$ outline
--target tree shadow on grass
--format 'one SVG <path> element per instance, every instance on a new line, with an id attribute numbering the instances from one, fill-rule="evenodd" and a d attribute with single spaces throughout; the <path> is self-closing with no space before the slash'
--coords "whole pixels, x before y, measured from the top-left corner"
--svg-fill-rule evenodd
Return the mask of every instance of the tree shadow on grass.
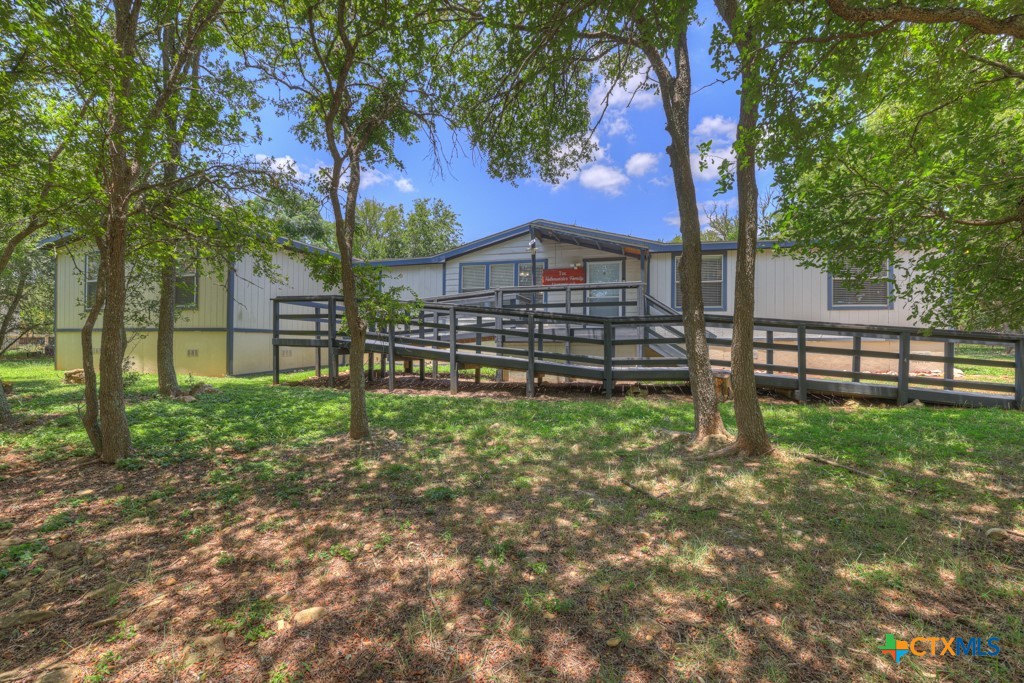
<path id="1" fill-rule="evenodd" d="M 21 607 L 55 607 L 63 617 L 3 637 L 0 651 L 15 664 L 37 665 L 56 648 L 88 667 L 107 649 L 119 655 L 115 680 L 174 680 L 202 671 L 208 680 L 265 680 L 278 670 L 311 680 L 736 680 L 918 680 L 927 674 L 950 680 L 1012 680 L 1020 673 L 1019 546 L 987 543 L 974 528 L 956 528 L 948 499 L 976 504 L 971 518 L 982 527 L 1019 521 L 1020 475 L 1002 453 L 968 450 L 974 424 L 935 423 L 922 439 L 906 434 L 890 437 L 898 455 L 879 453 L 873 462 L 909 477 L 872 481 L 785 454 L 770 460 L 691 463 L 654 429 L 684 426 L 691 406 L 683 401 L 491 401 L 373 394 L 369 400 L 375 440 L 358 446 L 338 435 L 338 421 L 317 427 L 302 410 L 328 411 L 336 421 L 340 402 L 286 390 L 271 407 L 261 402 L 243 412 L 236 398 L 199 403 L 207 429 L 206 448 L 225 442 L 222 453 L 133 472 L 47 463 L 4 480 L 5 500 L 17 500 L 17 534 L 34 527 L 85 485 L 96 489 L 77 523 L 43 539 L 94 538 L 102 554 L 103 566 L 74 568 L 64 586 L 49 583 Z M 777 409 L 768 418 L 780 441 L 799 450 L 798 433 L 828 455 L 864 464 L 862 451 L 825 431 L 843 432 L 856 445 L 893 426 L 894 418 Z M 876 651 L 886 631 L 902 636 L 1003 636 L 1008 646 L 1002 658 L 918 659 L 895 666 Z M 185 646 L 202 655 L 196 637 L 233 632 L 223 656 L 186 665 Z M 113 627 L 95 622 L 119 607 L 140 632 L 130 639 L 108 643 Z M 115 577 L 124 583 L 117 606 L 98 606 L 81 595 Z M 943 460 L 973 462 L 977 476 L 954 478 L 933 472 Z M 294 612 L 324 606 L 327 616 L 305 627 L 292 624 Z M 276 448 L 257 447 L 270 438 L 281 440 Z"/>

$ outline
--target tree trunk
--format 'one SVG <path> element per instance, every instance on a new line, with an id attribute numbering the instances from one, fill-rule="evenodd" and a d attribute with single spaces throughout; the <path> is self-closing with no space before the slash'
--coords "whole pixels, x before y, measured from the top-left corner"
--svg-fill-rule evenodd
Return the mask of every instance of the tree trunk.
<path id="1" fill-rule="evenodd" d="M 753 349 L 755 296 L 755 269 L 758 234 L 758 191 L 756 177 L 756 144 L 753 136 L 757 123 L 757 99 L 750 91 L 754 87 L 749 79 L 744 78 L 741 87 L 737 150 L 738 238 L 734 294 L 734 308 L 731 353 L 731 380 L 737 427 L 736 449 L 744 455 L 769 455 L 774 449 L 765 426 L 757 395 Z"/>
<path id="2" fill-rule="evenodd" d="M 128 218 L 134 178 L 136 171 L 128 156 L 125 115 L 123 111 L 132 95 L 134 83 L 130 75 L 123 75 L 113 87 L 109 107 L 106 145 L 109 164 L 105 189 L 107 204 L 105 247 L 105 303 L 100 355 L 99 418 L 102 431 L 102 446 L 99 453 L 101 462 L 113 464 L 131 452 L 131 437 L 125 406 L 123 371 L 125 344 L 126 268 L 128 241 Z M 125 59 L 134 59 L 139 16 L 137 4 L 128 0 L 114 0 L 115 27 L 114 36 L 119 56 Z"/>
<path id="3" fill-rule="evenodd" d="M 2 377 L 0 377 L 0 429 L 13 422 L 13 412 L 7 398 L 6 393 L 3 389 Z"/>
<path id="4" fill-rule="evenodd" d="M 4 348 L 3 346 L 12 327 L 17 313 L 17 310 L 24 296 L 27 285 L 28 275 L 27 271 L 21 273 L 13 298 L 8 304 L 2 320 L 0 320 L 0 355 L 2 355 Z"/>
<path id="5" fill-rule="evenodd" d="M 126 412 L 123 378 L 125 343 L 126 271 L 127 233 L 127 193 L 120 192 L 121 182 L 115 182 L 115 191 L 111 193 L 111 214 L 108 219 L 106 242 L 106 262 L 107 271 L 105 281 L 106 299 L 101 337 L 100 362 L 99 414 L 102 431 L 102 447 L 99 460 L 112 465 L 131 452 L 131 437 Z"/>
<path id="6" fill-rule="evenodd" d="M 158 318 L 157 351 L 158 391 L 165 396 L 176 396 L 179 392 L 174 359 L 174 341 L 176 306 L 176 266 L 173 252 L 161 270 Z M 168 157 L 163 164 L 163 179 L 169 191 L 169 196 L 173 196 L 173 184 L 177 180 L 182 151 L 181 138 L 175 107 L 167 107 L 164 117 L 165 134 L 169 148 Z M 161 32 L 161 62 L 164 75 L 164 87 L 168 89 L 171 70 L 178 51 L 177 16 L 164 25 Z M 168 211 L 169 215 L 173 215 L 173 211 Z"/>
<path id="7" fill-rule="evenodd" d="M 84 411 L 82 415 L 83 424 L 95 452 L 99 456 L 102 452 L 102 431 L 99 418 L 99 405 L 93 347 L 93 334 L 96 322 L 105 302 L 105 284 L 106 270 L 103 244 L 98 241 L 100 261 L 97 273 L 97 288 L 94 301 L 83 323 L 81 334 L 84 382 Z"/>
<path id="8" fill-rule="evenodd" d="M 357 154 L 350 160 L 345 206 L 341 206 L 339 187 L 341 171 L 341 159 L 335 159 L 334 180 L 331 184 L 330 198 L 335 221 L 336 237 L 341 257 L 341 277 L 347 327 L 350 340 L 349 389 L 350 409 L 349 437 L 358 440 L 370 436 L 366 406 L 363 361 L 365 350 L 366 324 L 360 314 L 357 296 L 358 289 L 353 266 L 353 241 L 360 176 L 359 161 Z"/>
<path id="9" fill-rule="evenodd" d="M 655 67 L 666 117 L 666 127 L 671 141 L 667 149 L 672 169 L 680 220 L 682 247 L 680 278 L 682 285 L 681 303 L 690 383 L 696 421 L 691 443 L 698 445 L 713 437 L 728 436 L 718 408 L 718 403 L 707 340 L 701 288 L 701 241 L 700 221 L 690 158 L 689 114 L 690 110 L 691 80 L 686 31 L 688 27 L 682 27 L 675 47 L 676 71 L 674 78 L 657 51 L 648 51 L 648 58 Z"/>
<path id="10" fill-rule="evenodd" d="M 755 79 L 750 77 L 750 62 L 747 52 L 749 40 L 736 40 L 738 0 L 716 0 L 717 9 L 732 33 L 740 59 L 740 109 L 736 146 L 736 182 L 738 198 L 738 231 L 731 355 L 731 381 L 737 425 L 737 437 L 733 449 L 744 455 L 762 456 L 772 453 L 774 448 L 765 426 L 757 395 L 753 349 L 755 297 L 755 273 L 758 233 L 759 200 L 756 176 L 756 161 L 759 94 Z"/>
<path id="11" fill-rule="evenodd" d="M 174 346 L 176 287 L 176 268 L 173 262 L 165 265 L 161 271 L 160 296 L 158 318 L 157 345 L 157 356 L 158 386 L 160 394 L 172 397 L 178 395 L 179 391 L 174 360 Z"/>

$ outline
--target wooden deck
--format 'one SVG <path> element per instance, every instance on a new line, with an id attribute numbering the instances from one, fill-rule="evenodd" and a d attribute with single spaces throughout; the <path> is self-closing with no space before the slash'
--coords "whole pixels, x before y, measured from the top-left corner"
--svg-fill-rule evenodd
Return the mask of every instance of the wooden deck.
<path id="1" fill-rule="evenodd" d="M 537 376 L 555 376 L 601 382 L 607 395 L 612 395 L 616 383 L 689 381 L 684 336 L 679 314 L 645 293 L 641 282 L 618 285 L 579 285 L 564 289 L 564 299 L 553 304 L 544 295 L 554 288 L 526 288 L 482 292 L 428 301 L 413 319 L 367 331 L 366 353 L 388 358 L 389 382 L 394 381 L 396 363 L 408 360 L 449 364 L 451 392 L 458 392 L 460 367 L 487 368 L 525 373 L 527 396 L 534 396 Z M 1024 336 L 1004 334 L 755 319 L 756 380 L 760 388 L 789 392 L 803 402 L 813 393 L 890 400 L 902 405 L 915 400 L 932 404 L 1024 408 Z M 289 296 L 274 298 L 274 381 L 280 374 L 279 349 L 285 346 L 326 349 L 329 376 L 337 377 L 338 356 L 349 352 L 349 340 L 338 326 L 345 310 L 341 296 Z M 714 366 L 727 374 L 732 317 L 707 314 Z M 1010 382 L 957 379 L 955 364 L 997 368 L 1014 379 Z M 956 356 L 956 345 L 964 343 L 1001 347 L 1010 350 L 1007 360 Z M 622 301 L 587 301 L 588 290 L 620 288 Z M 615 317 L 596 315 L 606 306 Z"/>

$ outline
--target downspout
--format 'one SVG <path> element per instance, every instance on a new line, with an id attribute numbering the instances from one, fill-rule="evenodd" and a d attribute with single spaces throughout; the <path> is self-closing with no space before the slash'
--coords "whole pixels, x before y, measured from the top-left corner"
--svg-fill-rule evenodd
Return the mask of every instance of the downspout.
<path id="1" fill-rule="evenodd" d="M 228 267 L 227 282 L 227 308 L 226 312 L 227 316 L 226 325 L 226 372 L 227 376 L 234 376 L 233 362 L 234 342 L 234 318 L 233 313 L 234 309 L 235 289 L 235 271 L 234 264 Z"/>

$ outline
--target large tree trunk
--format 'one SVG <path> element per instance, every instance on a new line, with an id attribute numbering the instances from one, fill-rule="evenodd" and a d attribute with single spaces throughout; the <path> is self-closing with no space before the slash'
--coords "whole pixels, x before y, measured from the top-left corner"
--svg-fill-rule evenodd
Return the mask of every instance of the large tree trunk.
<path id="1" fill-rule="evenodd" d="M 106 242 L 106 265 L 107 271 L 105 281 L 106 299 L 101 337 L 100 362 L 99 414 L 103 437 L 100 459 L 103 463 L 116 464 L 118 460 L 129 455 L 131 450 L 131 438 L 125 403 L 123 376 L 125 347 L 126 269 L 127 235 L 127 194 L 116 189 L 111 194 L 111 214 L 108 219 Z M 115 187 L 120 188 L 122 183 L 116 183 Z"/>
<path id="2" fill-rule="evenodd" d="M 97 288 L 94 300 L 83 323 L 81 334 L 84 382 L 84 410 L 82 414 L 83 425 L 96 454 L 101 455 L 103 438 L 100 419 L 96 372 L 94 362 L 93 335 L 96 322 L 105 304 L 105 291 L 106 263 L 103 244 L 98 241 L 100 261 L 97 273 Z"/>
<path id="3" fill-rule="evenodd" d="M 107 211 L 105 245 L 105 304 L 100 355 L 99 415 L 102 432 L 102 447 L 99 454 L 102 462 L 113 464 L 131 452 L 131 437 L 125 406 L 123 371 L 125 344 L 126 271 L 129 213 L 135 169 L 129 159 L 126 144 L 127 131 L 123 109 L 130 98 L 134 84 L 131 76 L 125 75 L 120 78 L 112 90 L 108 114 L 108 137 L 106 141 L 109 165 L 106 186 Z M 135 56 L 139 5 L 129 0 L 114 0 L 115 25 L 114 36 L 120 58 L 131 59 Z"/>
<path id="4" fill-rule="evenodd" d="M 753 86 L 750 80 L 744 78 L 741 90 L 737 153 L 737 187 L 739 208 L 737 257 L 735 279 L 734 309 L 731 352 L 731 379 L 737 427 L 736 450 L 745 455 L 765 455 L 773 452 L 773 445 L 765 426 L 757 395 L 753 349 L 755 294 L 755 268 L 758 234 L 758 190 L 756 180 L 756 144 L 751 136 L 757 124 L 757 99 L 750 91 Z"/>
<path id="5" fill-rule="evenodd" d="M 335 176 L 331 186 L 331 203 L 335 221 L 336 237 L 341 257 L 341 279 L 350 347 L 349 386 L 350 410 L 349 437 L 358 440 L 370 436 L 366 406 L 363 361 L 365 350 L 366 324 L 360 314 L 357 296 L 358 291 L 353 264 L 353 241 L 360 176 L 359 159 L 354 155 L 350 162 L 345 205 L 341 206 L 339 187 L 341 168 L 340 159 L 335 160 Z"/>
<path id="6" fill-rule="evenodd" d="M 657 51 L 649 51 L 648 57 L 658 76 L 661 95 L 671 142 L 667 149 L 672 169 L 680 220 L 682 243 L 681 269 L 682 309 L 688 368 L 695 415 L 695 427 L 691 443 L 698 446 L 711 437 L 728 437 L 718 407 L 718 403 L 707 340 L 701 288 L 701 241 L 700 221 L 690 158 L 689 114 L 690 110 L 691 78 L 685 25 L 680 30 L 675 51 L 676 73 L 673 77 Z"/>
<path id="7" fill-rule="evenodd" d="M 757 395 L 753 349 L 755 297 L 755 270 L 757 249 L 759 200 L 756 176 L 756 161 L 759 94 L 755 79 L 750 77 L 750 61 L 747 52 L 749 40 L 736 40 L 738 0 L 716 0 L 717 9 L 733 35 L 740 58 L 740 106 L 736 150 L 736 182 L 738 198 L 738 237 L 734 295 L 734 309 L 731 351 L 731 379 L 737 425 L 737 437 L 733 449 L 742 455 L 768 455 L 775 449 L 765 426 Z"/>
<path id="8" fill-rule="evenodd" d="M 174 333 L 176 309 L 176 266 L 173 253 L 162 267 L 160 282 L 157 341 L 157 357 L 158 391 L 165 396 L 175 396 L 179 393 L 174 356 Z M 170 197 L 174 192 L 173 184 L 177 180 L 182 151 L 177 115 L 174 107 L 168 107 L 164 116 L 164 124 L 169 152 L 167 160 L 163 163 L 163 179 Z M 175 57 L 178 53 L 177 16 L 163 26 L 161 33 L 161 59 L 165 88 L 170 88 L 169 81 Z M 195 66 L 199 66 L 197 56 Z"/>
<path id="9" fill-rule="evenodd" d="M 165 396 L 175 396 L 180 392 L 179 388 L 174 360 L 174 334 L 176 307 L 176 268 L 174 263 L 168 263 L 161 269 L 160 295 L 158 316 L 157 347 L 158 388 L 160 393 Z"/>

